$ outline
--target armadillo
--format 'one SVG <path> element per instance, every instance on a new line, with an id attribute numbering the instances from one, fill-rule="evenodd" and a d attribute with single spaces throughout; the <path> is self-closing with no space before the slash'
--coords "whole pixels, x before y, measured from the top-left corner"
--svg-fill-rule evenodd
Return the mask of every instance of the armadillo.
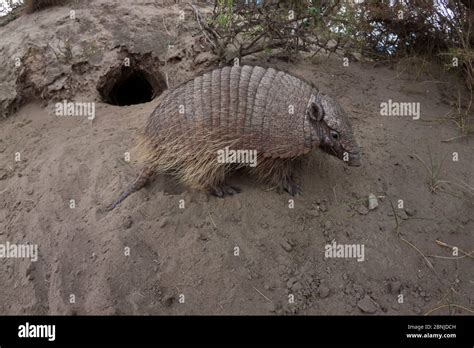
<path id="1" fill-rule="evenodd" d="M 139 148 L 140 157 L 144 168 L 139 176 L 109 209 L 114 208 L 131 193 L 143 187 L 155 173 L 170 172 L 180 181 L 192 187 L 208 190 L 218 196 L 238 193 L 240 189 L 226 185 L 226 178 L 232 170 L 245 167 L 259 179 L 275 185 L 277 189 L 287 191 L 291 194 L 301 193 L 301 189 L 294 183 L 293 172 L 302 157 L 313 149 L 318 147 L 328 153 L 341 159 L 351 166 L 360 166 L 360 154 L 349 120 L 341 106 L 332 98 L 322 93 L 313 85 L 283 71 L 255 66 L 234 66 L 215 69 L 184 83 L 162 95 L 160 103 L 151 114 L 142 133 Z M 217 160 L 217 153 L 224 148 L 256 151 L 258 161 L 254 168 L 241 163 L 222 163 Z"/>

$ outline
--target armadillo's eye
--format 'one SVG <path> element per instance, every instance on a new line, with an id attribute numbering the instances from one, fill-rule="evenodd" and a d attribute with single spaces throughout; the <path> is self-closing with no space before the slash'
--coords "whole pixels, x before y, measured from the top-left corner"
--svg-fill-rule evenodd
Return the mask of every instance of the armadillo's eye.
<path id="1" fill-rule="evenodd" d="M 331 136 L 333 140 L 338 140 L 339 138 L 339 133 L 338 133 L 335 131 L 331 131 L 330 133 L 330 137 Z"/>

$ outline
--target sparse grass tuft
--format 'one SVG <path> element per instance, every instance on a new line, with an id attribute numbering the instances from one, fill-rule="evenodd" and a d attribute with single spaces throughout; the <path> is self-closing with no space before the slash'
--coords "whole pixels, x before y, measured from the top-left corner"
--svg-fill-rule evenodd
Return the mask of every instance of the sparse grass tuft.
<path id="1" fill-rule="evenodd" d="M 429 157 L 429 165 L 424 161 L 416 154 L 412 155 L 419 160 L 423 165 L 428 173 L 429 177 L 428 183 L 427 183 L 430 193 L 436 193 L 441 187 L 441 185 L 446 181 L 440 180 L 440 174 L 444 160 L 445 160 L 446 156 L 438 163 L 433 157 L 429 148 L 428 147 Z"/>
<path id="2" fill-rule="evenodd" d="M 49 42 L 48 45 L 49 47 L 59 61 L 66 63 L 70 62 L 72 60 L 73 56 L 72 50 L 73 46 L 70 38 L 67 38 L 63 40 L 58 40 L 58 41 L 55 49 Z"/>
<path id="3" fill-rule="evenodd" d="M 461 94 L 458 90 L 458 98 L 454 105 L 454 111 L 452 115 L 452 119 L 459 129 L 462 134 L 458 137 L 448 139 L 443 141 L 446 142 L 456 139 L 468 136 L 474 131 L 471 128 L 470 121 L 472 109 L 473 99 L 473 93 L 471 89 L 470 98 L 466 105 L 462 105 Z"/>
<path id="4" fill-rule="evenodd" d="M 445 156 L 439 161 L 434 159 L 429 148 L 428 147 L 429 157 L 429 165 L 422 159 L 418 155 L 413 153 L 412 156 L 419 160 L 423 165 L 428 173 L 429 177 L 427 184 L 430 193 L 436 193 L 442 190 L 444 184 L 457 186 L 462 191 L 469 194 L 474 194 L 474 188 L 465 183 L 461 181 L 443 180 L 441 178 L 441 170 L 443 166 L 444 161 L 447 156 Z"/>

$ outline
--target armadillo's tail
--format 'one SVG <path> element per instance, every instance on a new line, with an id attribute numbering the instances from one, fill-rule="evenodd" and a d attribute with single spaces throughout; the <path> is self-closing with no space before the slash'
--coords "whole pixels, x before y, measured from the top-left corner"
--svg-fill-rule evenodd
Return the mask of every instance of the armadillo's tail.
<path id="1" fill-rule="evenodd" d="M 139 190 L 145 186 L 150 180 L 154 173 L 153 170 L 148 167 L 145 167 L 138 176 L 132 184 L 130 184 L 128 188 L 119 196 L 115 202 L 104 210 L 108 212 L 114 209 L 131 194 Z"/>

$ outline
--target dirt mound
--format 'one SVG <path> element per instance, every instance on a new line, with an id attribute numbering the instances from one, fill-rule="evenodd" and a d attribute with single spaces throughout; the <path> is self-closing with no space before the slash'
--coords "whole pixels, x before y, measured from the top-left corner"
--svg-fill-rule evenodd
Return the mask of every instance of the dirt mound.
<path id="1" fill-rule="evenodd" d="M 160 177 L 149 186 L 129 197 L 121 206 L 106 215 L 99 209 L 114 200 L 138 172 L 136 166 L 124 160 L 125 153 L 133 155 L 137 131 L 159 102 L 159 88 L 188 78 L 212 64 L 194 32 L 185 30 L 196 26 L 191 20 L 177 27 L 175 34 L 180 37 L 171 50 L 165 50 L 170 37 L 163 28 L 163 18 L 176 13 L 176 8 L 161 8 L 146 4 L 134 5 L 97 0 L 91 8 L 77 8 L 73 47 L 95 43 L 99 49 L 83 61 L 74 52 L 70 61 L 59 60 L 45 47 L 69 26 L 69 8 L 56 7 L 20 18 L 1 28 L 1 55 L 21 56 L 24 63 L 20 69 L 0 68 L 2 110 L 13 114 L 0 122 L 0 244 L 37 244 L 39 260 L 4 258 L 0 270 L 0 313 L 7 314 L 381 314 L 417 314 L 433 312 L 437 314 L 469 314 L 474 292 L 472 257 L 464 254 L 474 249 L 473 195 L 466 186 L 473 187 L 474 157 L 471 138 L 441 142 L 458 136 L 458 128 L 442 118 L 452 110 L 445 92 L 455 88 L 448 80 L 437 81 L 425 72 L 419 75 L 402 73 L 392 67 L 352 61 L 346 68 L 338 58 L 309 58 L 287 63 L 259 56 L 241 63 L 276 67 L 304 77 L 341 102 L 350 117 L 364 157 L 361 168 L 348 168 L 340 161 L 317 151 L 299 177 L 304 194 L 295 198 L 278 194 L 247 177 L 236 175 L 231 181 L 244 191 L 235 197 L 220 199 L 173 185 L 168 177 Z M 110 105 L 106 97 L 115 85 L 104 83 L 112 76 L 121 76 L 121 62 L 131 56 L 133 66 L 152 75 L 144 77 L 158 96 L 147 103 L 128 106 Z M 95 119 L 55 116 L 39 102 L 28 102 L 33 95 L 44 101 L 67 99 L 96 101 Z M 420 118 L 381 115 L 381 102 L 420 102 Z M 339 258 L 337 252 L 340 244 L 365 253 Z M 431 154 L 435 166 L 444 158 L 438 176 L 429 174 Z M 366 201 L 370 193 L 377 197 L 378 207 L 369 210 Z"/>

